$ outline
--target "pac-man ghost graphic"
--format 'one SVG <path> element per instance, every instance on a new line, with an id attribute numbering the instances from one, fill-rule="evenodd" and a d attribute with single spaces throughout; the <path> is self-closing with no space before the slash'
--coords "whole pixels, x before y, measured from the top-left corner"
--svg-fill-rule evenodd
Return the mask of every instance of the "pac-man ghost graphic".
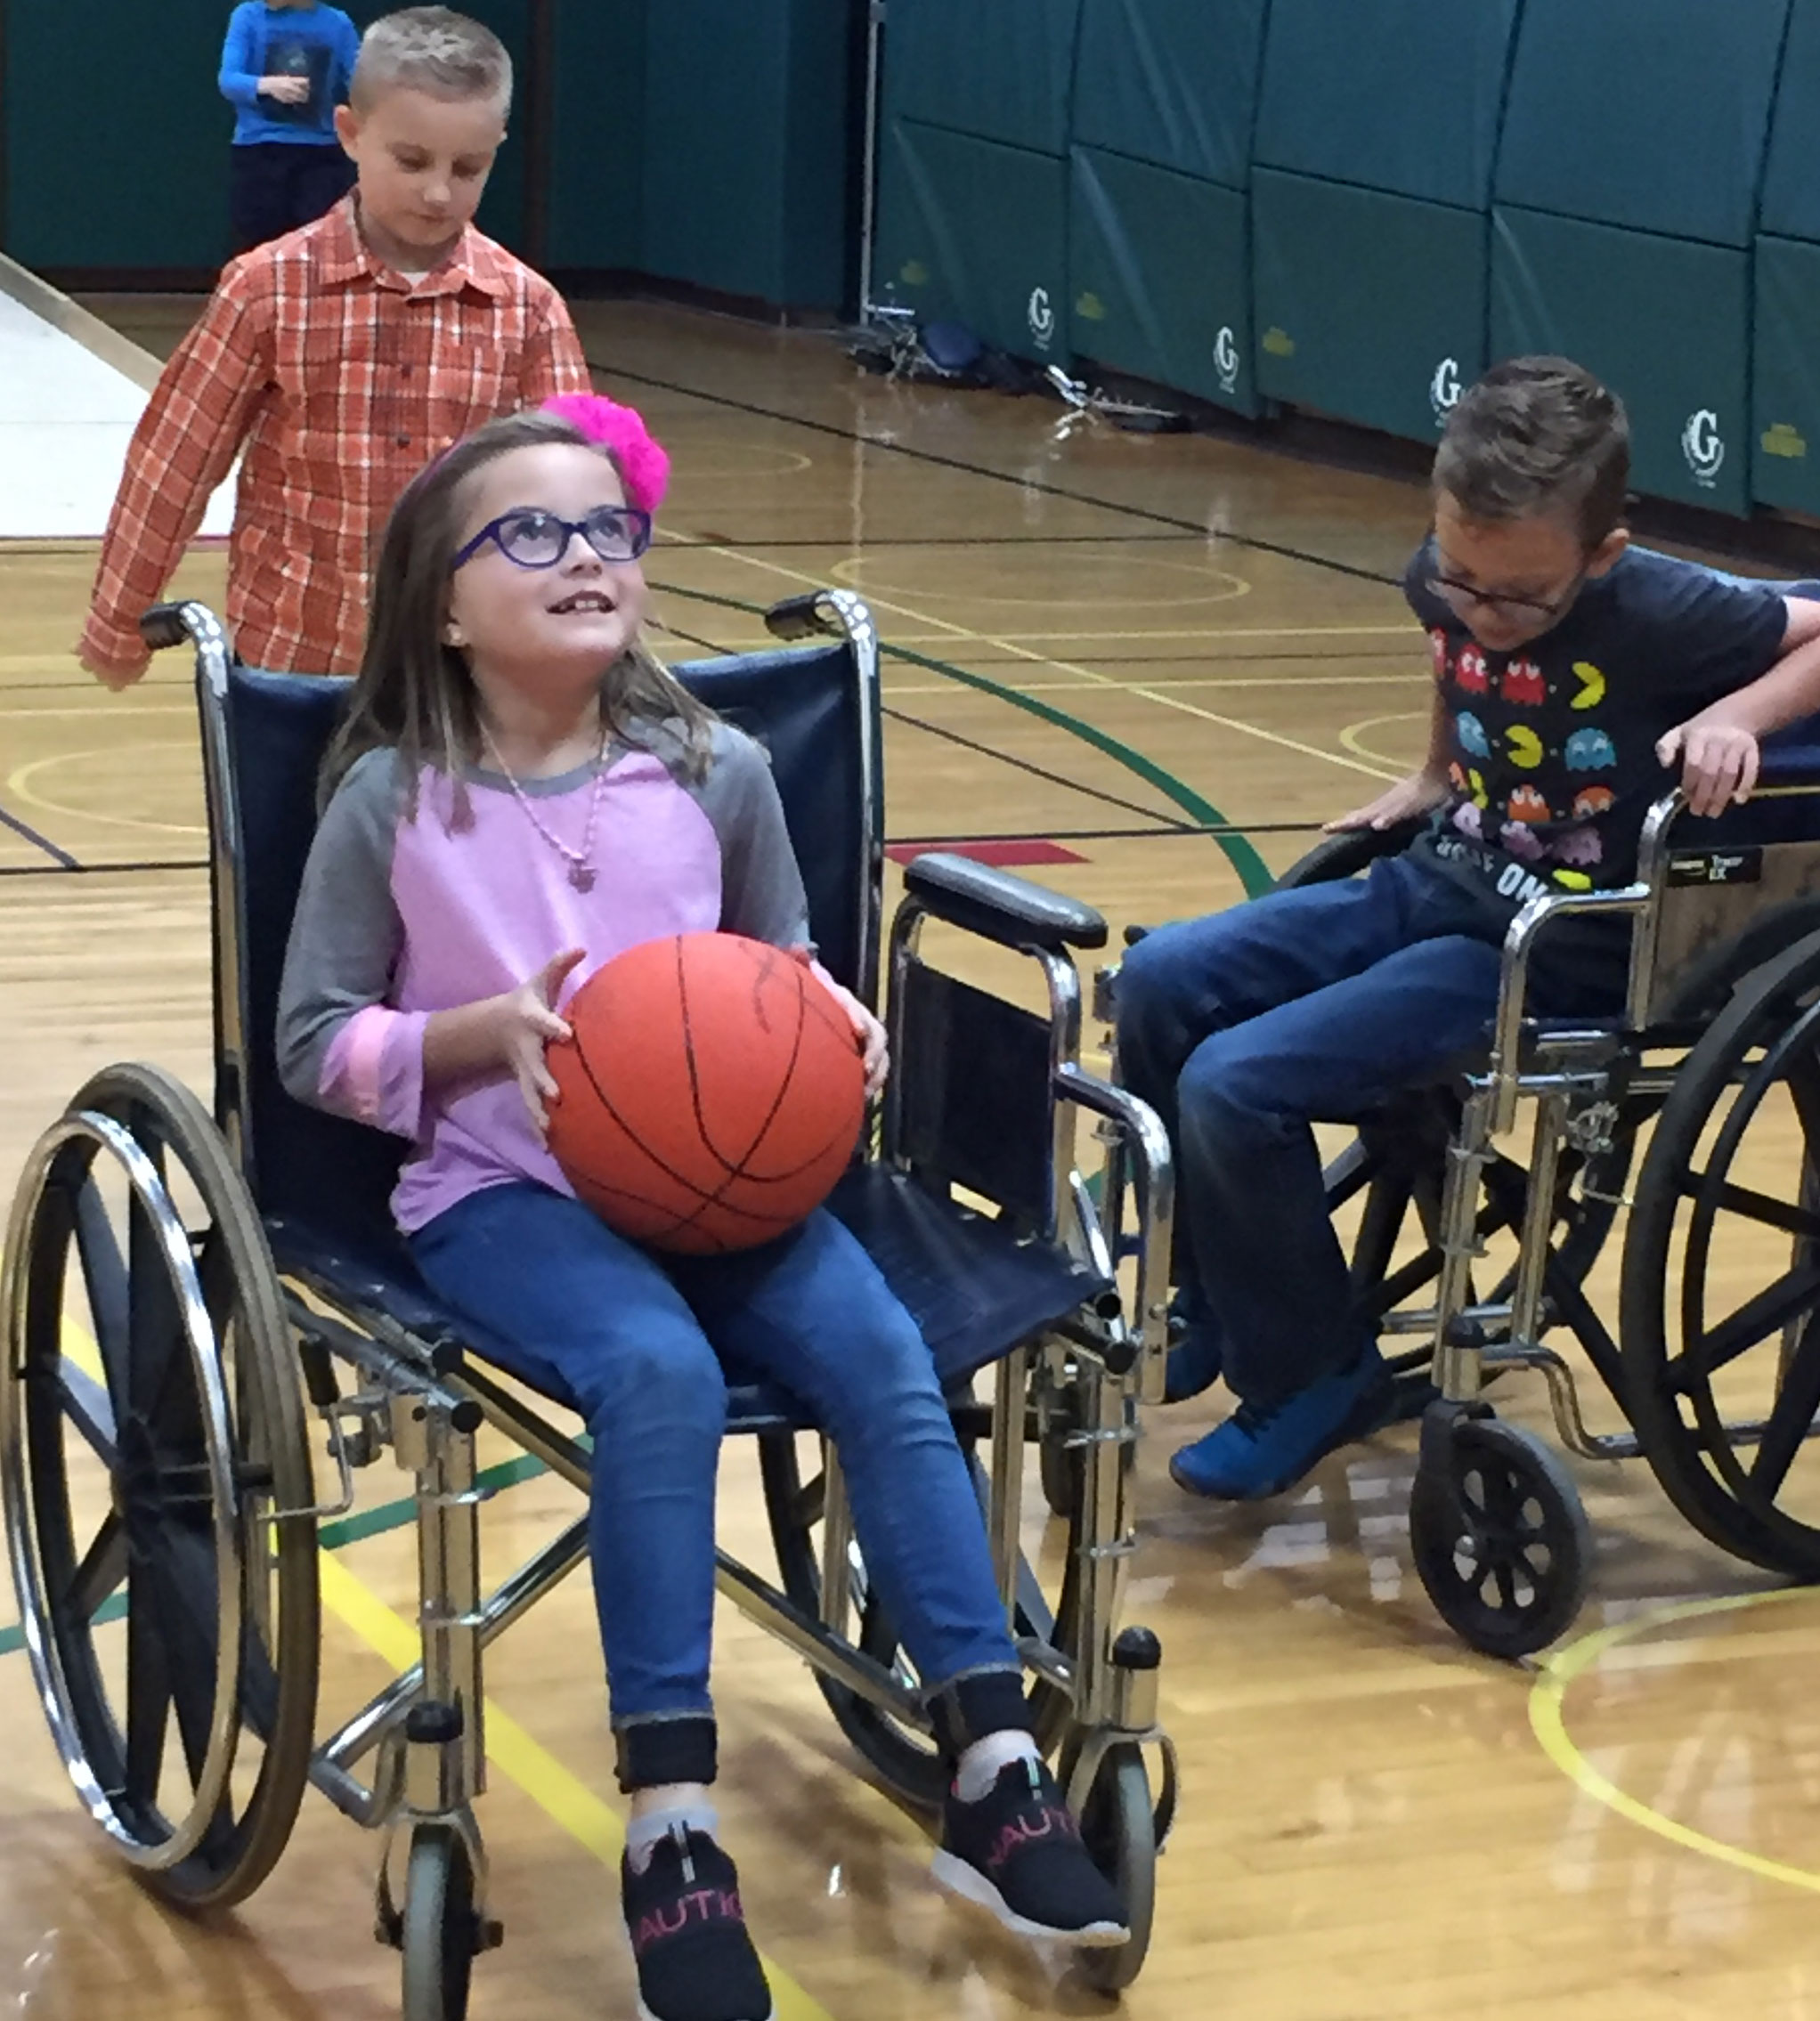
<path id="1" fill-rule="evenodd" d="M 1462 711 L 1456 717 L 1456 734 L 1459 746 L 1472 756 L 1485 758 L 1491 755 L 1491 747 L 1484 726 L 1476 716 L 1468 711 Z"/>
<path id="2" fill-rule="evenodd" d="M 1523 658 L 1512 661 L 1507 667 L 1499 681 L 1499 694 L 1505 701 L 1515 706 L 1540 706 L 1547 701 L 1547 688 L 1541 669 L 1533 661 Z"/>
<path id="3" fill-rule="evenodd" d="M 1579 685 L 1579 692 L 1572 701 L 1571 707 L 1578 712 L 1595 709 L 1604 699 L 1606 690 L 1606 680 L 1601 670 L 1590 662 L 1580 661 L 1574 663 L 1572 671 Z"/>
<path id="4" fill-rule="evenodd" d="M 1456 808 L 1451 815 L 1451 824 L 1457 832 L 1476 841 L 1483 840 L 1483 820 L 1482 808 L 1469 801 Z"/>
<path id="5" fill-rule="evenodd" d="M 1545 846 L 1531 829 L 1517 821 L 1505 824 L 1499 831 L 1499 840 L 1509 854 L 1525 861 L 1533 862 L 1541 860 L 1546 854 Z"/>
<path id="6" fill-rule="evenodd" d="M 1507 810 L 1509 820 L 1514 823 L 1546 823 L 1553 817 L 1547 799 L 1533 786 L 1526 783 L 1517 787 L 1508 799 Z"/>
<path id="7" fill-rule="evenodd" d="M 1596 866 L 1604 861 L 1604 843 L 1597 829 L 1590 825 L 1569 830 L 1555 838 L 1551 853 L 1562 863 L 1584 866 Z"/>
<path id="8" fill-rule="evenodd" d="M 1444 680 L 1448 673 L 1449 656 L 1447 634 L 1442 628 L 1431 628 L 1428 634 L 1434 675 L 1437 681 Z"/>
<path id="9" fill-rule="evenodd" d="M 1456 662 L 1456 678 L 1459 686 L 1467 692 L 1479 694 L 1487 692 L 1489 686 L 1488 666 L 1483 652 L 1475 645 L 1468 645 L 1461 648 Z"/>
<path id="10" fill-rule="evenodd" d="M 1592 786 L 1582 789 L 1575 797 L 1572 810 L 1573 816 L 1580 819 L 1594 818 L 1608 811 L 1615 803 L 1615 793 L 1605 786 Z"/>
<path id="11" fill-rule="evenodd" d="M 1603 730 L 1587 727 L 1573 733 L 1568 739 L 1564 751 L 1564 759 L 1568 769 L 1577 771 L 1600 770 L 1613 767 L 1617 761 L 1617 753 L 1612 740 Z"/>
<path id="12" fill-rule="evenodd" d="M 1505 733 L 1506 747 L 1511 762 L 1520 769 L 1532 770 L 1540 765 L 1546 754 L 1542 742 L 1534 730 L 1523 724 L 1511 726 Z"/>

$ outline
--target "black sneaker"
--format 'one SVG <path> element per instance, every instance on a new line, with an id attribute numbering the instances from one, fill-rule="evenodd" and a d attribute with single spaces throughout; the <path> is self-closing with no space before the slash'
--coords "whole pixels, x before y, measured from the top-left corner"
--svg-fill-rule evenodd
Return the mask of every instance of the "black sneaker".
<path id="1" fill-rule="evenodd" d="M 1088 1855 L 1058 1786 L 1044 1764 L 1035 1757 L 1007 1765 L 988 1791 L 974 1803 L 962 1803 L 951 1789 L 945 1803 L 942 1845 L 933 1859 L 933 1876 L 947 1889 L 991 1911 L 1006 1928 L 1022 1936 L 1095 1947 L 1121 1945 L 1130 1937 L 1117 1894 Z"/>
<path id="2" fill-rule="evenodd" d="M 706 1833 L 677 1828 L 655 1846 L 642 1874 L 622 1858 L 623 1916 L 637 1968 L 640 2021 L 770 2021 L 774 2011 L 770 1991 L 743 1920 L 735 1863 Z"/>

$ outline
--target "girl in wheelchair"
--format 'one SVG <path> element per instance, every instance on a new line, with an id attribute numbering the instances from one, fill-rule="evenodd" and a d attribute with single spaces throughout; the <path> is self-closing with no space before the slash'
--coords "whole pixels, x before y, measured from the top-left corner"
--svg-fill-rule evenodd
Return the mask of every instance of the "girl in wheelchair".
<path id="1" fill-rule="evenodd" d="M 658 2021 L 763 2021 L 772 2005 L 707 1790 L 716 1773 L 716 1728 L 709 1690 L 716 1467 L 727 1408 L 722 1356 L 789 1388 L 837 1443 L 866 1562 L 930 1693 L 938 1739 L 954 1763 L 935 1873 L 1020 1934 L 1091 1945 L 1125 1941 L 1117 1895 L 1092 1862 L 1035 1743 L 976 1496 L 922 1336 L 854 1237 L 825 1209 L 767 1246 L 725 1256 L 657 1257 L 616 1235 L 576 1200 L 546 1147 L 547 1042 L 567 1035 L 560 1007 L 583 978 L 627 946 L 661 935 L 721 928 L 806 954 L 809 939 L 802 884 L 762 752 L 687 694 L 640 644 L 647 590 L 640 570 L 668 461 L 632 410 L 583 395 L 486 425 L 421 474 L 399 501 L 384 536 L 363 666 L 324 771 L 325 802 L 292 931 L 280 1009 L 279 1057 L 292 1095 L 411 1140 L 393 1209 L 426 1280 L 497 1340 L 509 1372 L 574 1404 L 592 1435 L 591 1557 L 622 1786 L 632 1798 L 621 1887 L 644 2013 Z M 859 1002 L 838 989 L 875 1090 L 886 1072 L 883 1031 Z"/>

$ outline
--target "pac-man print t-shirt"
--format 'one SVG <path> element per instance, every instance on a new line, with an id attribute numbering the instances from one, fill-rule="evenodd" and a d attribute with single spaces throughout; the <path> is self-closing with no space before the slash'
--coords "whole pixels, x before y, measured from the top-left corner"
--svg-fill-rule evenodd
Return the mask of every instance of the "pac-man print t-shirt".
<path id="1" fill-rule="evenodd" d="M 1512 653 L 1483 650 L 1451 608 L 1426 586 L 1437 565 L 1432 540 L 1415 556 L 1405 578 L 1407 599 L 1429 634 L 1436 678 L 1450 725 L 1452 794 L 1415 848 L 1453 878 L 1512 910 L 1539 887 L 1573 890 L 1624 883 L 1634 874 L 1640 827 L 1648 806 L 1675 782 L 1656 759 L 1655 744 L 1669 729 L 1767 671 L 1780 657 L 1788 613 L 1779 589 L 1727 580 L 1694 564 L 1633 547 L 1603 577 L 1590 580 L 1551 630 Z"/>

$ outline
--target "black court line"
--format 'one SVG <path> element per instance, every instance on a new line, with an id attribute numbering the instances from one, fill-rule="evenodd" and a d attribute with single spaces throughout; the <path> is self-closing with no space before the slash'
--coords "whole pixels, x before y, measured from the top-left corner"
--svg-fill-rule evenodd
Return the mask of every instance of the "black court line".
<path id="1" fill-rule="evenodd" d="M 1150 815 L 1153 809 L 1097 788 L 908 714 L 887 702 L 881 703 L 882 716 L 1008 766 L 1025 774 L 1111 807 L 1137 815 Z M 719 655 L 729 653 L 731 649 L 714 640 L 670 626 L 663 626 L 666 635 Z M 1159 832 L 1200 832 L 1194 828 L 1159 813 L 1155 815 Z"/>
<path id="2" fill-rule="evenodd" d="M 1143 828 L 1046 829 L 1039 832 L 998 832 L 963 835 L 917 835 L 888 837 L 888 847 L 961 847 L 975 843 L 1023 843 L 1198 838 L 1325 832 L 1324 824 L 1317 822 L 1263 822 L 1253 824 L 1197 824 L 1164 823 Z"/>
<path id="3" fill-rule="evenodd" d="M 0 806 L 0 823 L 30 844 L 39 848 L 53 858 L 59 867 L 66 871 L 76 871 L 84 867 L 76 858 L 21 819 Z"/>
<path id="4" fill-rule="evenodd" d="M 938 536 L 878 536 L 868 544 L 877 548 L 954 547 L 1039 547 L 1118 544 L 1126 545 L 1198 545 L 1218 537 L 1204 532 L 1199 533 L 1178 532 L 1020 536 L 982 535 L 963 539 Z M 785 538 L 739 536 L 704 527 L 698 535 L 663 542 L 665 548 L 685 548 L 698 545 L 737 548 L 748 551 L 826 548 L 850 549 L 851 540 L 841 533 L 826 539 L 800 536 Z"/>
<path id="5" fill-rule="evenodd" d="M 209 866 L 207 859 L 136 860 L 125 862 L 80 862 L 71 857 L 48 864 L 0 866 L 0 878 L 63 878 L 72 874 L 87 877 L 119 874 L 134 875 L 150 873 L 206 871 Z"/>
<path id="6" fill-rule="evenodd" d="M 654 388 L 907 459 L 1125 517 L 1295 561 L 1352 579 L 1397 587 L 1402 577 L 1363 568 L 1298 548 L 1223 529 L 1216 531 L 1181 516 L 1070 490 L 845 427 L 614 365 L 590 356 L 586 361 L 590 369 L 612 379 Z"/>

